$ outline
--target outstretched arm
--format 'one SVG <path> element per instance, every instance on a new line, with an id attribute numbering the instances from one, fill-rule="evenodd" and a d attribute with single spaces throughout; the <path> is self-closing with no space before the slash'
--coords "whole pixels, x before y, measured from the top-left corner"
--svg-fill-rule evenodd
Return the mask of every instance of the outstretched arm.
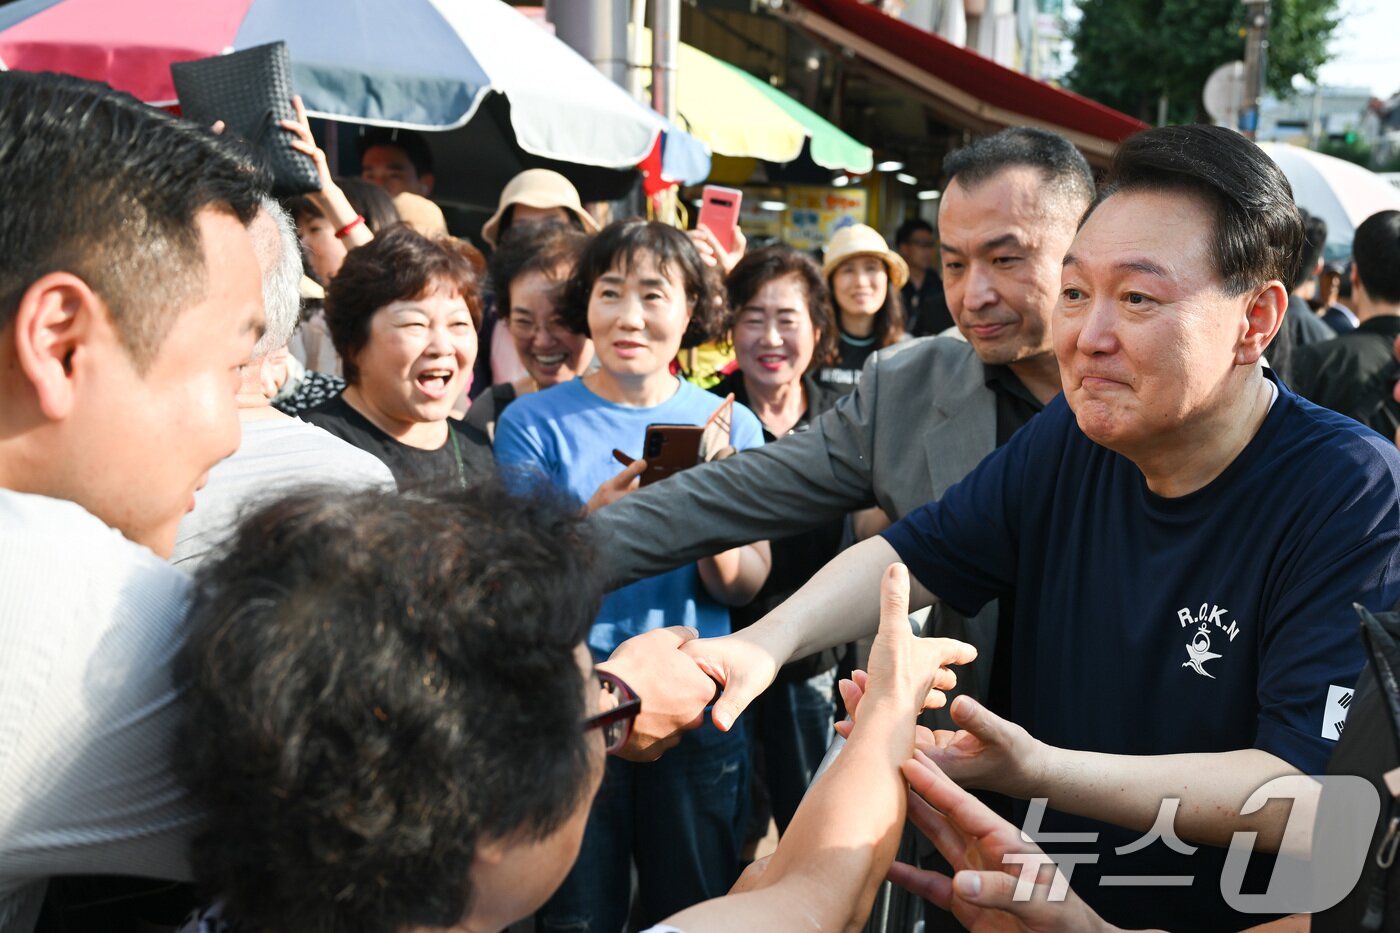
<path id="1" fill-rule="evenodd" d="M 740 545 L 800 533 L 873 503 L 871 467 L 879 368 L 869 364 L 856 391 L 819 416 L 808 430 L 722 460 L 703 464 L 633 493 L 591 515 L 590 522 L 599 532 L 600 548 L 610 587 L 619 587 Z M 676 515 L 686 515 L 686 522 L 675 521 Z"/>
<path id="2" fill-rule="evenodd" d="M 666 921 L 687 933 L 725 933 L 737 929 L 778 929 L 845 930 L 864 921 L 878 885 L 891 865 L 905 817 L 905 790 L 899 767 L 913 749 L 914 718 L 925 705 L 941 702 L 934 685 L 945 665 L 969 662 L 976 654 L 971 646 L 947 640 L 915 638 L 908 623 L 908 573 L 901 564 L 884 570 L 878 603 L 879 630 L 871 655 L 868 693 L 847 746 L 828 771 L 812 785 L 766 869 L 745 891 L 691 907 Z"/>
<path id="3" fill-rule="evenodd" d="M 728 730 L 740 713 L 771 683 L 778 669 L 787 662 L 866 636 L 876 630 L 879 620 L 877 597 L 883 572 L 900 558 L 886 540 L 878 536 L 851 547 L 832 560 L 790 598 L 752 626 L 726 637 L 698 640 L 685 648 L 707 672 L 724 686 L 724 694 L 714 705 L 713 720 L 718 728 Z M 932 598 L 916 584 L 913 609 L 928 605 Z"/>
<path id="4" fill-rule="evenodd" d="M 1070 889 L 1057 884 L 1053 865 L 1041 864 L 1032 887 L 1019 891 L 1024 866 L 1039 864 L 1044 854 L 1037 844 L 1027 841 L 1020 831 L 958 785 L 920 753 L 903 766 L 910 785 L 908 806 L 911 821 L 929 838 L 955 871 L 953 877 L 896 862 L 889 874 L 891 881 L 950 912 L 972 933 L 1107 933 L 1120 929 L 1104 922 Z M 1306 933 L 1310 926 L 1307 916 L 1293 916 L 1252 928 L 1252 933 Z"/>
<path id="5" fill-rule="evenodd" d="M 960 731 L 922 732 L 919 744 L 932 763 L 964 787 L 982 788 L 1022 798 L 1047 798 L 1051 808 L 1145 832 L 1157 821 L 1165 800 L 1179 800 L 1173 822 L 1179 836 L 1188 842 L 1227 846 L 1236 832 L 1258 832 L 1257 847 L 1265 851 L 1278 851 L 1292 808 L 1302 807 L 1301 813 L 1315 812 L 1320 785 L 1307 783 L 1308 795 L 1295 801 L 1281 797 L 1246 815 L 1241 812 L 1254 791 L 1278 776 L 1301 774 L 1298 769 L 1269 752 L 1252 748 L 1225 752 L 1145 756 L 1103 754 L 1052 747 L 1034 738 L 1024 728 L 1000 717 L 968 697 L 959 697 L 949 709 Z"/>

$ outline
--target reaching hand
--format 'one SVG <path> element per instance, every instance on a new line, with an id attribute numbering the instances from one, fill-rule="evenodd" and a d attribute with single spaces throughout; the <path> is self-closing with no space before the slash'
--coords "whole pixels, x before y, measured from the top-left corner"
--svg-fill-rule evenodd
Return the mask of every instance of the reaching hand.
<path id="1" fill-rule="evenodd" d="M 642 700 L 641 711 L 634 721 L 632 735 L 626 747 L 616 754 L 620 757 L 635 761 L 652 761 L 680 741 L 680 732 L 702 725 L 704 708 L 715 698 L 715 682 L 681 648 L 697 639 L 697 632 L 689 627 L 677 626 L 653 630 L 636 636 L 619 645 L 608 660 L 598 665 L 622 679 Z"/>
<path id="2" fill-rule="evenodd" d="M 316 143 L 312 134 L 304 104 L 300 96 L 296 95 L 292 100 L 296 116 L 295 120 L 281 120 L 280 127 L 292 135 L 291 147 L 312 159 L 321 182 L 321 190 L 320 194 L 324 195 L 331 188 L 337 188 L 334 181 L 325 153 Z"/>
<path id="3" fill-rule="evenodd" d="M 950 709 L 951 716 L 961 728 L 957 731 L 937 730 L 917 743 L 918 749 L 962 787 L 982 788 L 1026 799 L 1036 794 L 1048 749 L 1023 728 L 994 714 L 968 695 L 956 698 Z"/>
<path id="4" fill-rule="evenodd" d="M 779 668 L 788 659 L 779 657 L 748 630 L 717 638 L 698 639 L 682 647 L 707 674 L 722 686 L 723 692 L 712 708 L 712 721 L 722 731 L 729 731 L 738 717 L 772 682 Z"/>
<path id="5" fill-rule="evenodd" d="M 849 718 L 835 724 L 834 729 L 843 738 L 849 739 L 854 726 L 856 711 L 868 686 L 869 674 L 863 670 L 857 669 L 852 672 L 852 678 L 840 680 L 836 685 Z M 931 747 L 934 743 L 933 731 L 922 725 L 915 725 L 915 748 Z M 948 680 L 936 679 L 932 693 L 936 694 L 955 685 L 953 680 L 955 676 L 952 671 L 941 670 L 938 676 Z"/>
<path id="6" fill-rule="evenodd" d="M 706 226 L 702 224 L 691 230 L 686 231 L 706 265 L 719 267 L 721 274 L 727 276 L 744 256 L 746 249 L 746 238 L 737 222 L 733 228 L 733 249 L 726 251 L 714 233 Z"/>
<path id="7" fill-rule="evenodd" d="M 947 776 L 917 751 L 914 758 L 903 765 L 903 773 L 910 784 L 908 815 L 956 871 L 953 878 L 896 861 L 888 875 L 890 881 L 952 913 L 971 933 L 1074 933 L 1112 930 L 1064 883 L 1056 884 L 1055 870 L 1035 843 L 1024 841 L 1018 828 L 1000 817 Z M 1034 886 L 1016 896 L 1022 870 L 1030 877 L 1030 866 L 1037 866 Z"/>
<path id="8" fill-rule="evenodd" d="M 864 691 L 868 697 L 884 697 L 909 706 L 912 715 L 925 708 L 939 708 L 947 702 L 943 689 L 949 689 L 956 684 L 956 675 L 946 666 L 970 663 L 978 653 L 972 645 L 948 638 L 920 638 L 914 634 L 909 622 L 909 574 L 905 565 L 897 563 L 888 567 L 881 581 L 880 621 L 868 663 L 868 678 Z"/>
<path id="9" fill-rule="evenodd" d="M 647 469 L 647 462 L 644 458 L 633 461 L 612 478 L 599 485 L 585 506 L 585 511 L 590 514 L 596 510 L 616 502 L 638 488 L 640 475 Z"/>

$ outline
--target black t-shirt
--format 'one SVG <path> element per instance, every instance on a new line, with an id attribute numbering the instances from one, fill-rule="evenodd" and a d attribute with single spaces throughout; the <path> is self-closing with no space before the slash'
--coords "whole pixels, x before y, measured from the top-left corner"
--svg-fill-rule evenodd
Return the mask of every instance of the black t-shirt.
<path id="1" fill-rule="evenodd" d="M 379 458 L 389 467 L 401 491 L 457 478 L 465 485 L 495 474 L 495 468 L 489 442 L 483 432 L 461 421 L 448 419 L 450 432 L 448 442 L 436 450 L 427 450 L 403 444 L 380 429 L 347 403 L 341 395 L 303 413 L 302 419 Z"/>
<path id="2" fill-rule="evenodd" d="M 794 593 L 839 552 L 845 523 L 844 519 L 836 519 L 803 533 L 771 541 L 772 567 L 764 586 L 748 605 L 730 608 L 731 625 L 735 631 L 748 626 L 779 605 Z M 834 406 L 844 393 L 835 388 L 824 386 L 809 374 L 801 378 L 807 407 L 789 434 L 805 432 L 814 419 Z M 832 667 L 836 662 L 836 652 L 831 649 L 785 666 L 780 673 L 780 679 L 787 681 L 803 680 Z M 749 406 L 749 400 L 741 372 L 733 372 L 709 390 L 717 395 L 724 396 L 732 392 L 737 403 Z M 765 426 L 763 430 L 765 443 L 770 443 L 778 439 Z"/>
<path id="3" fill-rule="evenodd" d="M 947 304 L 941 279 L 931 269 L 926 272 L 921 286 L 915 287 L 912 276 L 902 288 L 901 293 L 906 313 L 906 330 L 914 337 L 936 335 L 953 326 L 954 322 Z"/>
<path id="4" fill-rule="evenodd" d="M 1316 403 L 1367 425 L 1388 438 L 1394 438 L 1400 425 L 1400 403 L 1396 402 L 1393 392 L 1400 370 L 1394 355 L 1395 340 L 1400 334 L 1400 317 L 1382 316 L 1368 319 L 1355 329 L 1332 339 L 1297 349 L 1294 355 L 1294 388 L 1300 394 Z"/>
<path id="5" fill-rule="evenodd" d="M 862 369 L 867 359 L 880 348 L 877 344 L 875 337 L 858 338 L 850 336 L 843 331 L 839 331 L 839 357 L 838 361 L 817 371 L 815 380 L 841 394 L 852 392 L 858 383 Z"/>
<path id="6" fill-rule="evenodd" d="M 504 411 L 517 397 L 517 391 L 513 383 L 506 382 L 491 386 L 488 390 L 475 397 L 465 419 L 466 423 L 484 433 L 490 442 L 494 443 L 495 425 Z"/>
<path id="7" fill-rule="evenodd" d="M 1008 442 L 1014 434 L 1045 408 L 1006 365 L 984 364 L 985 383 L 995 394 L 996 445 L 999 449 Z M 1015 610 L 1015 594 L 1011 593 L 998 601 L 998 623 L 991 672 L 984 699 L 988 708 L 1002 716 L 1009 716 L 1012 680 L 1011 672 Z"/>

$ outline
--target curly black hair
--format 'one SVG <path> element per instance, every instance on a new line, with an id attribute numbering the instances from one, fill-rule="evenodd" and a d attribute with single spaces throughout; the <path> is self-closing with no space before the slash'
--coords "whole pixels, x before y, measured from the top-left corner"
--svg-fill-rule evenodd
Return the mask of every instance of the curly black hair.
<path id="1" fill-rule="evenodd" d="M 723 299 L 723 284 L 716 272 L 705 265 L 694 245 L 685 233 L 664 223 L 633 218 L 611 223 L 591 239 L 565 289 L 560 318 L 575 333 L 591 337 L 587 319 L 589 301 L 597 279 L 616 267 L 626 272 L 639 254 L 647 254 L 654 258 L 661 273 L 667 277 L 674 271 L 679 273 L 687 300 L 692 310 L 691 319 L 680 344 L 681 348 L 689 348 L 720 338 L 725 332 L 726 311 Z"/>
<path id="2" fill-rule="evenodd" d="M 518 834 L 538 840 L 562 826 L 583 802 L 598 755 L 580 727 L 586 713 L 584 680 L 575 656 L 602 599 L 583 521 L 555 498 L 510 496 L 492 482 L 469 489 L 413 492 L 301 490 L 250 513 L 219 557 L 201 567 L 191 610 L 189 638 L 177 662 L 178 676 L 188 684 L 187 713 L 177 745 L 179 772 L 210 815 L 191 852 L 196 877 L 239 923 L 263 931 L 389 933 L 413 926 L 450 927 L 467 914 L 473 895 L 470 870 L 479 843 Z"/>

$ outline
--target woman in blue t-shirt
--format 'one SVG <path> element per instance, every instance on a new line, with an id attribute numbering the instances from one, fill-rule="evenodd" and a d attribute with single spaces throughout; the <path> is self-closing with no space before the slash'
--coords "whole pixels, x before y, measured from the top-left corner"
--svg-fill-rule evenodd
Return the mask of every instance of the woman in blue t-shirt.
<path id="1" fill-rule="evenodd" d="M 599 505 L 627 483 L 635 469 L 619 481 L 614 449 L 640 459 L 648 424 L 704 424 L 719 404 L 714 396 L 678 378 L 671 369 L 678 350 L 717 337 L 724 313 L 717 284 L 684 233 L 659 223 L 630 220 L 610 225 L 590 242 L 567 288 L 562 317 L 567 327 L 592 337 L 600 367 L 582 377 L 521 398 L 500 416 L 494 452 L 506 478 L 517 486 L 542 476 L 583 504 Z M 639 880 L 642 924 L 651 924 L 698 901 L 724 894 L 737 877 L 740 819 L 747 786 L 747 749 L 740 728 L 722 734 L 707 722 L 654 764 L 638 765 L 613 758 L 592 811 L 578 864 L 539 917 L 542 930 L 573 929 L 582 920 L 592 930 L 620 930 L 628 917 L 631 865 L 635 862 Z M 606 658 L 619 643 L 640 632 L 669 625 L 692 625 L 703 637 L 730 632 L 729 606 L 747 603 L 763 585 L 770 565 L 766 542 L 737 548 L 625 587 L 607 596 L 588 640 L 596 659 Z M 762 427 L 748 408 L 734 406 L 731 443 L 738 451 L 762 444 Z"/>

